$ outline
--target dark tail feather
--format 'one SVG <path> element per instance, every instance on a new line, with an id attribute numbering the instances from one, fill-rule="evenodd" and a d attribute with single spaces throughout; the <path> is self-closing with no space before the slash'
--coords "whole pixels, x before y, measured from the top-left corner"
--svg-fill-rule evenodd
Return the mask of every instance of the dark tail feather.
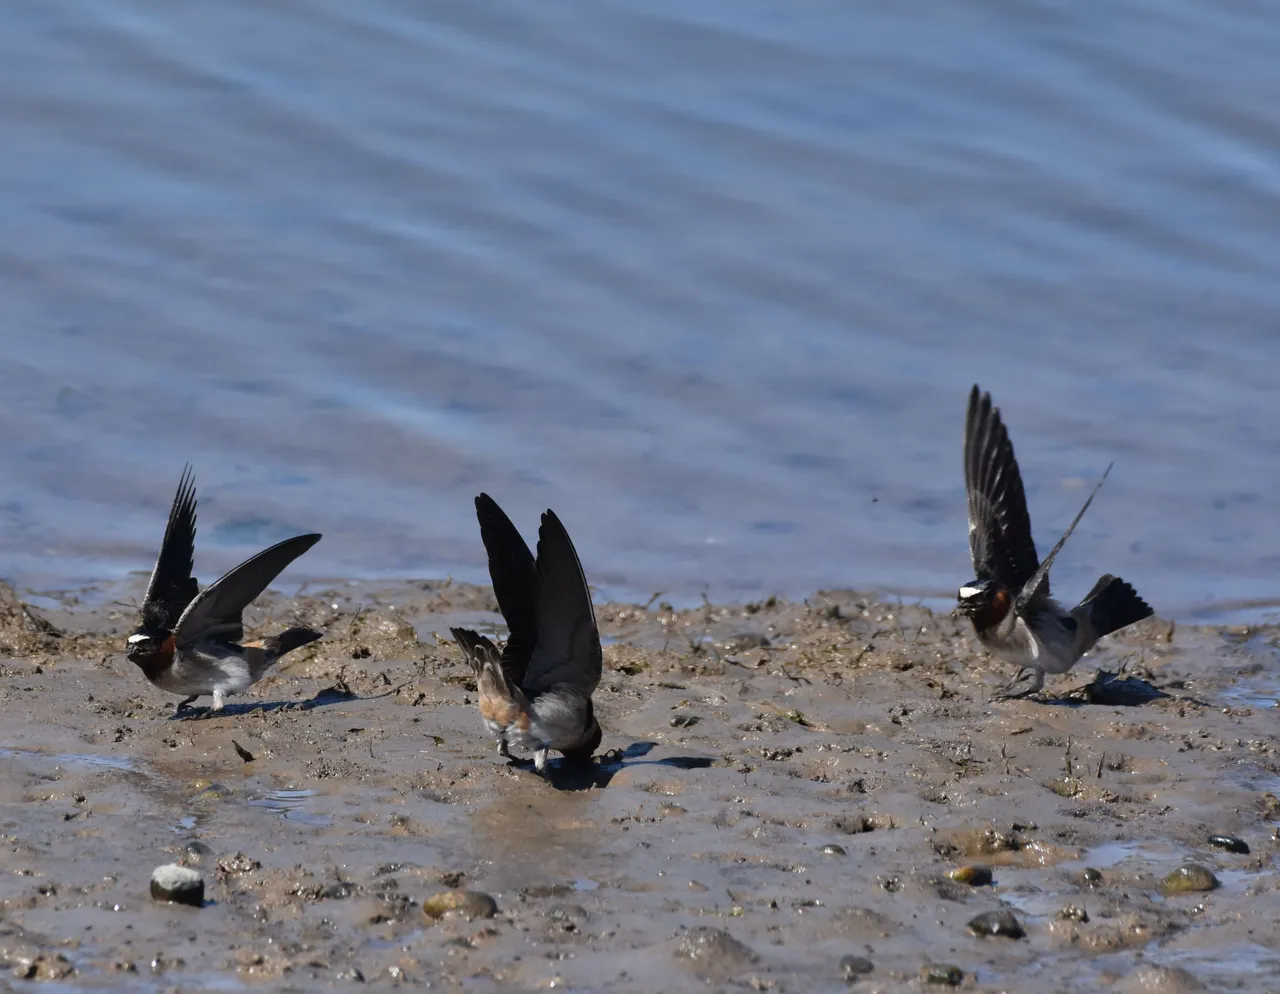
<path id="1" fill-rule="evenodd" d="M 262 639 L 263 646 L 271 657 L 278 658 L 291 651 L 321 638 L 324 633 L 320 631 L 305 627 L 294 627 L 279 634 Z"/>
<path id="2" fill-rule="evenodd" d="M 1122 579 L 1105 573 L 1080 604 L 1080 608 L 1087 608 L 1090 622 L 1099 638 L 1151 616 L 1154 612 L 1150 606 L 1138 595 L 1133 587 Z"/>
<path id="3" fill-rule="evenodd" d="M 472 630 L 459 628 L 450 628 L 451 633 L 478 678 L 486 663 L 493 665 L 501 675 L 500 655 L 494 643 L 486 637 Z"/>

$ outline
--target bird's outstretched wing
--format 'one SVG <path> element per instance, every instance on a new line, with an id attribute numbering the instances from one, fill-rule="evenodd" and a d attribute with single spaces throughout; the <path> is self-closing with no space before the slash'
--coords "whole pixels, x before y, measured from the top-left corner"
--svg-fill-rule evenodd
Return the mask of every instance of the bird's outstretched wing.
<path id="1" fill-rule="evenodd" d="M 975 384 L 970 395 L 966 418 L 964 449 L 965 480 L 968 504 L 969 537 L 972 560 L 977 577 L 994 579 L 1010 590 L 1017 591 L 1036 573 L 1039 565 L 1026 504 L 1025 492 L 1011 442 L 998 410 L 992 404 L 991 397 Z M 1043 593 L 1048 594 L 1047 573 Z"/>
<path id="2" fill-rule="evenodd" d="M 542 515 L 537 554 L 537 642 L 526 673 L 523 686 L 530 699 L 556 685 L 566 685 L 589 699 L 599 681 L 602 670 L 602 651 L 588 584 L 574 547 L 563 525 L 553 511 L 549 510 Z"/>
<path id="3" fill-rule="evenodd" d="M 1048 574 L 1054 560 L 1076 527 L 1109 474 L 1113 464 L 1109 464 L 1102 476 L 1067 529 L 1020 591 L 1015 602 L 1015 608 L 1020 612 L 1029 604 L 1042 597 L 1047 597 L 1049 592 Z"/>
<path id="4" fill-rule="evenodd" d="M 143 602 L 142 619 L 144 625 L 172 632 L 181 615 L 198 593 L 198 585 L 193 575 L 196 522 L 196 494 L 192 467 L 188 464 L 184 468 L 171 508 L 161 547 Z"/>
<path id="5" fill-rule="evenodd" d="M 243 638 L 243 610 L 264 591 L 286 567 L 320 540 L 321 534 L 314 533 L 294 537 L 272 546 L 232 569 L 197 595 L 183 613 L 174 631 L 178 648 L 207 639 L 237 641 Z"/>
<path id="6" fill-rule="evenodd" d="M 508 517 L 490 496 L 482 492 L 475 500 L 476 511 L 487 556 L 491 580 L 499 607 L 510 632 L 502 653 L 502 669 L 507 679 L 516 686 L 523 686 L 526 671 L 537 641 L 537 596 L 538 572 L 533 553 Z"/>

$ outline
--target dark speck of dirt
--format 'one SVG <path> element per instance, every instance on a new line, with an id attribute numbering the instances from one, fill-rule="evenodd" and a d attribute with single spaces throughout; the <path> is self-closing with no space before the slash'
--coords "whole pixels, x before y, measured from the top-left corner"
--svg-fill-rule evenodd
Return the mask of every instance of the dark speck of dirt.
<path id="1" fill-rule="evenodd" d="M 701 719 L 695 715 L 675 715 L 670 720 L 670 726 L 674 728 L 688 728 L 697 724 Z"/>
<path id="2" fill-rule="evenodd" d="M 964 980 L 964 973 L 959 967 L 949 964 L 933 964 L 922 967 L 921 978 L 925 984 L 949 986 L 959 986 Z"/>
<path id="3" fill-rule="evenodd" d="M 852 982 L 863 976 L 872 972 L 874 968 L 871 960 L 861 956 L 848 955 L 841 958 L 839 965 L 842 976 L 847 982 Z"/>
<path id="4" fill-rule="evenodd" d="M 1209 845 L 1235 854 L 1250 854 L 1250 848 L 1244 840 L 1236 836 L 1215 834 L 1208 838 Z"/>
<path id="5" fill-rule="evenodd" d="M 976 936 L 989 937 L 1003 937 L 1013 939 L 1023 938 L 1026 933 L 1016 916 L 1008 910 L 997 910 L 983 913 L 970 920 L 966 926 L 967 930 Z"/>
<path id="6" fill-rule="evenodd" d="M 232 856 L 224 858 L 218 861 L 217 868 L 219 872 L 225 875 L 233 875 L 253 872 L 261 868 L 261 862 L 241 852 L 237 852 Z"/>

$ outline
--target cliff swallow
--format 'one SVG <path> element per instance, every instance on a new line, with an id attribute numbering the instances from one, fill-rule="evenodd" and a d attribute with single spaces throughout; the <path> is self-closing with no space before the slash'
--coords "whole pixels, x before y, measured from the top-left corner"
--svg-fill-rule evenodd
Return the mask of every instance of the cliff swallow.
<path id="1" fill-rule="evenodd" d="M 561 752 L 569 762 L 589 760 L 603 737 L 590 700 L 602 673 L 602 651 L 588 585 L 572 542 L 558 517 L 549 509 L 542 515 L 536 560 L 514 525 L 490 497 L 481 493 L 475 502 L 496 599 L 510 632 L 501 653 L 491 640 L 468 629 L 450 629 L 476 675 L 480 711 L 488 730 L 498 738 L 500 755 L 510 757 L 509 746 L 534 750 L 536 769 L 543 771 L 550 748 Z"/>
<path id="2" fill-rule="evenodd" d="M 189 465 L 184 470 L 170 512 L 162 546 L 146 592 L 139 627 L 127 638 L 126 655 L 156 687 L 186 697 L 177 706 L 178 713 L 204 693 L 213 695 L 213 711 L 223 708 L 225 695 L 244 691 L 263 676 L 266 670 L 285 653 L 320 638 L 322 632 L 299 626 L 257 641 L 239 644 L 244 635 L 242 614 L 286 566 L 320 540 L 320 534 L 301 535 L 272 546 L 228 572 L 201 592 L 192 574 L 196 525 L 195 483 Z"/>
<path id="3" fill-rule="evenodd" d="M 1153 612 L 1129 583 L 1105 573 L 1080 603 L 1069 611 L 1050 597 L 1049 568 L 1082 517 L 1110 471 L 1110 465 L 1062 537 L 1040 563 L 1033 540 L 1023 485 L 1008 433 L 990 397 L 973 386 L 966 416 L 964 451 L 970 546 L 976 578 L 959 588 L 956 614 L 970 617 L 979 641 L 993 654 L 1020 667 L 1018 674 L 999 696 L 1022 697 L 1041 691 L 1046 673 L 1063 674 L 1102 637 L 1150 616 Z M 1028 669 L 1035 672 L 1031 687 L 1017 694 L 1010 693 Z"/>

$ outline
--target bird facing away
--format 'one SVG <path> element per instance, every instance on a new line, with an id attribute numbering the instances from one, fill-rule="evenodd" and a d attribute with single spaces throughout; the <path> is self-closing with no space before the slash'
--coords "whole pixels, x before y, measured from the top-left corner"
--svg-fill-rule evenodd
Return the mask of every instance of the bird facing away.
<path id="1" fill-rule="evenodd" d="M 1008 433 L 990 397 L 975 385 L 970 394 L 966 419 L 964 453 L 970 549 L 976 577 L 958 590 L 957 614 L 970 617 L 979 640 L 993 655 L 1019 666 L 1019 673 L 999 696 L 1020 698 L 1042 690 L 1046 673 L 1063 674 L 1102 637 L 1152 615 L 1153 611 L 1129 584 L 1110 574 L 1103 574 L 1082 601 L 1069 611 L 1050 597 L 1049 568 L 1089 506 L 1110 470 L 1110 465 L 1066 531 L 1041 564 L 1032 537 L 1023 484 Z M 1030 686 L 1016 695 L 1012 691 L 1027 670 L 1035 671 Z"/>
<path id="2" fill-rule="evenodd" d="M 321 534 L 301 535 L 276 544 L 226 573 L 202 592 L 192 574 L 196 525 L 196 503 L 194 479 L 189 466 L 185 467 L 170 512 L 161 549 L 145 595 L 139 627 L 127 638 L 126 655 L 159 688 L 185 697 L 177 706 L 178 713 L 204 693 L 213 695 L 213 711 L 223 709 L 225 695 L 244 691 L 263 676 L 267 669 L 284 654 L 321 637 L 322 632 L 299 626 L 257 641 L 239 644 L 244 635 L 242 613 L 291 562 L 319 541 Z"/>
<path id="3" fill-rule="evenodd" d="M 571 763 L 589 760 L 603 738 L 591 699 L 602 673 L 602 651 L 588 585 L 572 542 L 558 517 L 549 509 L 542 515 L 536 559 L 508 517 L 488 495 L 480 494 L 475 502 L 496 599 L 510 632 L 501 653 L 491 640 L 469 629 L 450 629 L 476 675 L 480 711 L 486 725 L 498 740 L 500 755 L 510 757 L 509 746 L 535 751 L 535 769 L 544 770 L 549 750 L 556 749 Z"/>

